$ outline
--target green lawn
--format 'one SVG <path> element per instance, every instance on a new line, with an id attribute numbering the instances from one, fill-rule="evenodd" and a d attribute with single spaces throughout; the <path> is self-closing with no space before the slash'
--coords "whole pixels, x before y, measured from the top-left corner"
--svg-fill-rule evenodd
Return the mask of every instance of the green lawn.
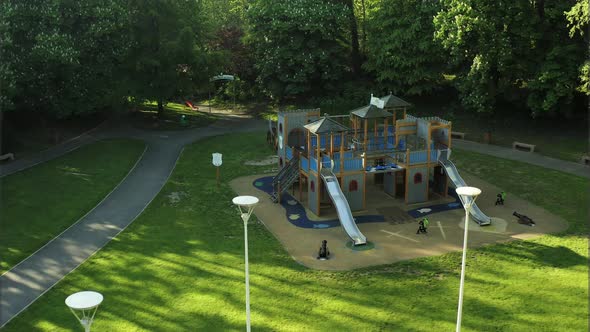
<path id="1" fill-rule="evenodd" d="M 105 197 L 122 179 L 129 171 L 143 151 L 144 145 L 141 141 L 127 140 L 107 140 L 82 147 L 64 156 L 1 179 L 0 222 L 0 251 L 2 255 L 0 262 L 0 273 L 3 273 L 31 254 L 79 219 Z"/>
<path id="2" fill-rule="evenodd" d="M 243 166 L 244 161 L 268 156 L 269 151 L 260 132 L 207 139 L 186 148 L 170 180 L 152 203 L 130 227 L 11 322 L 5 331 L 80 330 L 78 323 L 64 305 L 64 300 L 70 293 L 84 289 L 96 290 L 106 295 L 93 328 L 98 331 L 239 331 L 245 328 L 243 270 L 243 227 L 231 200 L 234 195 L 227 182 L 233 178 L 258 172 L 257 166 Z M 587 181 L 574 176 L 543 170 L 537 167 L 456 150 L 454 156 L 460 166 L 507 190 L 511 194 L 522 195 L 568 219 L 571 225 L 567 234 L 496 245 L 469 251 L 463 322 L 463 331 L 584 331 L 588 325 L 588 281 L 586 224 L 587 208 L 583 203 L 588 201 Z M 249 226 L 252 326 L 257 331 L 452 331 L 455 325 L 461 257 L 460 252 L 346 272 L 327 272 L 310 270 L 294 262 L 277 241 L 259 222 Z M 213 151 L 224 153 L 221 188 L 217 189 L 210 157 Z M 560 184 L 545 193 L 547 178 Z M 182 199 L 174 204 L 168 196 L 176 192 Z M 577 193 L 568 195 L 564 189 Z M 317 248 L 310 248 L 311 256 Z"/>
<path id="3" fill-rule="evenodd" d="M 193 128 L 202 127 L 214 122 L 220 118 L 214 114 L 209 114 L 205 108 L 201 108 L 201 111 L 192 110 L 184 104 L 171 102 L 167 103 L 164 107 L 164 113 L 160 119 L 157 115 L 157 104 L 154 102 L 148 102 L 137 107 L 136 111 L 132 113 L 134 120 L 134 124 L 138 127 L 145 129 L 170 130 L 188 129 Z M 183 123 L 181 118 L 184 114 L 185 122 Z"/>
<path id="4" fill-rule="evenodd" d="M 492 118 L 488 115 L 454 109 L 443 103 L 442 105 L 426 98 L 415 98 L 414 102 L 415 106 L 409 112 L 414 115 L 423 116 L 437 115 L 452 122 L 453 130 L 466 133 L 465 139 L 478 142 L 484 142 L 484 132 L 491 130 L 491 143 L 497 145 L 512 148 L 512 142 L 517 141 L 536 145 L 535 152 L 551 157 L 576 162 L 580 162 L 582 156 L 589 153 L 587 120 L 574 120 L 543 118 L 533 119 L 520 110 L 506 109 L 499 107 L 498 112 Z"/>

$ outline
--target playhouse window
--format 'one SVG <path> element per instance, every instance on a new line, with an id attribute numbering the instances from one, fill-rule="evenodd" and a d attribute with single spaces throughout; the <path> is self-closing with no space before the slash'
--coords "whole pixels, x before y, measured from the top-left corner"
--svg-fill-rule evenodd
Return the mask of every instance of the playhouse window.
<path id="1" fill-rule="evenodd" d="M 310 184 L 311 192 L 315 192 L 315 182 L 312 180 Z"/>
<path id="2" fill-rule="evenodd" d="M 356 180 L 352 180 L 349 184 L 349 192 L 353 192 L 358 191 L 358 182 Z"/>
<path id="3" fill-rule="evenodd" d="M 282 167 L 283 165 L 283 159 L 281 156 L 279 159 L 279 166 Z"/>
<path id="4" fill-rule="evenodd" d="M 283 133 L 283 127 L 282 123 L 279 123 L 279 132 L 282 133 Z"/>
<path id="5" fill-rule="evenodd" d="M 414 176 L 414 184 L 417 184 L 422 183 L 422 173 L 416 173 Z"/>

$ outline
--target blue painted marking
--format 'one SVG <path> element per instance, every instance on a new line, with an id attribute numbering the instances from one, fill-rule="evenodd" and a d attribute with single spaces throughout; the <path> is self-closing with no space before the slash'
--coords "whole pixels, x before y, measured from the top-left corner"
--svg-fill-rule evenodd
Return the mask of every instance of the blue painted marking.
<path id="1" fill-rule="evenodd" d="M 314 223 L 313 228 L 323 229 L 321 228 L 327 228 L 331 227 L 330 225 L 326 224 L 315 224 Z"/>
<path id="2" fill-rule="evenodd" d="M 455 203 L 450 203 L 447 205 L 451 208 L 455 208 L 461 206 L 461 203 L 453 202 Z"/>

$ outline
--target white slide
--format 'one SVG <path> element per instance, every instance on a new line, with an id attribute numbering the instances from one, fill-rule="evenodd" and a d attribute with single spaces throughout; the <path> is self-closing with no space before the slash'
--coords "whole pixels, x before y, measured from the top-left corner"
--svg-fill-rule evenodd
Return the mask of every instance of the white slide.
<path id="1" fill-rule="evenodd" d="M 439 163 L 444 167 L 446 171 L 448 176 L 456 187 L 467 186 L 467 185 L 460 175 L 455 165 L 449 160 L 439 160 Z M 471 209 L 470 213 L 474 219 L 480 226 L 489 225 L 491 224 L 491 218 L 486 215 L 478 208 L 477 204 L 474 203 Z M 462 203 L 464 203 L 461 197 L 460 198 Z"/>
<path id="2" fill-rule="evenodd" d="M 363 245 L 367 243 L 366 237 L 361 233 L 356 224 L 352 215 L 348 202 L 341 189 L 337 178 L 330 169 L 322 168 L 321 172 L 321 176 L 326 186 L 328 192 L 337 210 L 339 219 L 344 229 L 355 245 Z"/>

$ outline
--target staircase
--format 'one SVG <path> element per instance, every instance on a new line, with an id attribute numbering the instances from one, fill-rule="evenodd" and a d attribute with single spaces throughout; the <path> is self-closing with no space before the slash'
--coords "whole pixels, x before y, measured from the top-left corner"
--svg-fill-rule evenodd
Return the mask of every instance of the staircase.
<path id="1" fill-rule="evenodd" d="M 297 155 L 296 157 L 292 158 L 288 165 L 282 168 L 272 181 L 273 191 L 271 195 L 272 202 L 278 203 L 278 200 L 281 193 L 285 191 L 298 179 L 299 175 L 299 159 Z"/>

